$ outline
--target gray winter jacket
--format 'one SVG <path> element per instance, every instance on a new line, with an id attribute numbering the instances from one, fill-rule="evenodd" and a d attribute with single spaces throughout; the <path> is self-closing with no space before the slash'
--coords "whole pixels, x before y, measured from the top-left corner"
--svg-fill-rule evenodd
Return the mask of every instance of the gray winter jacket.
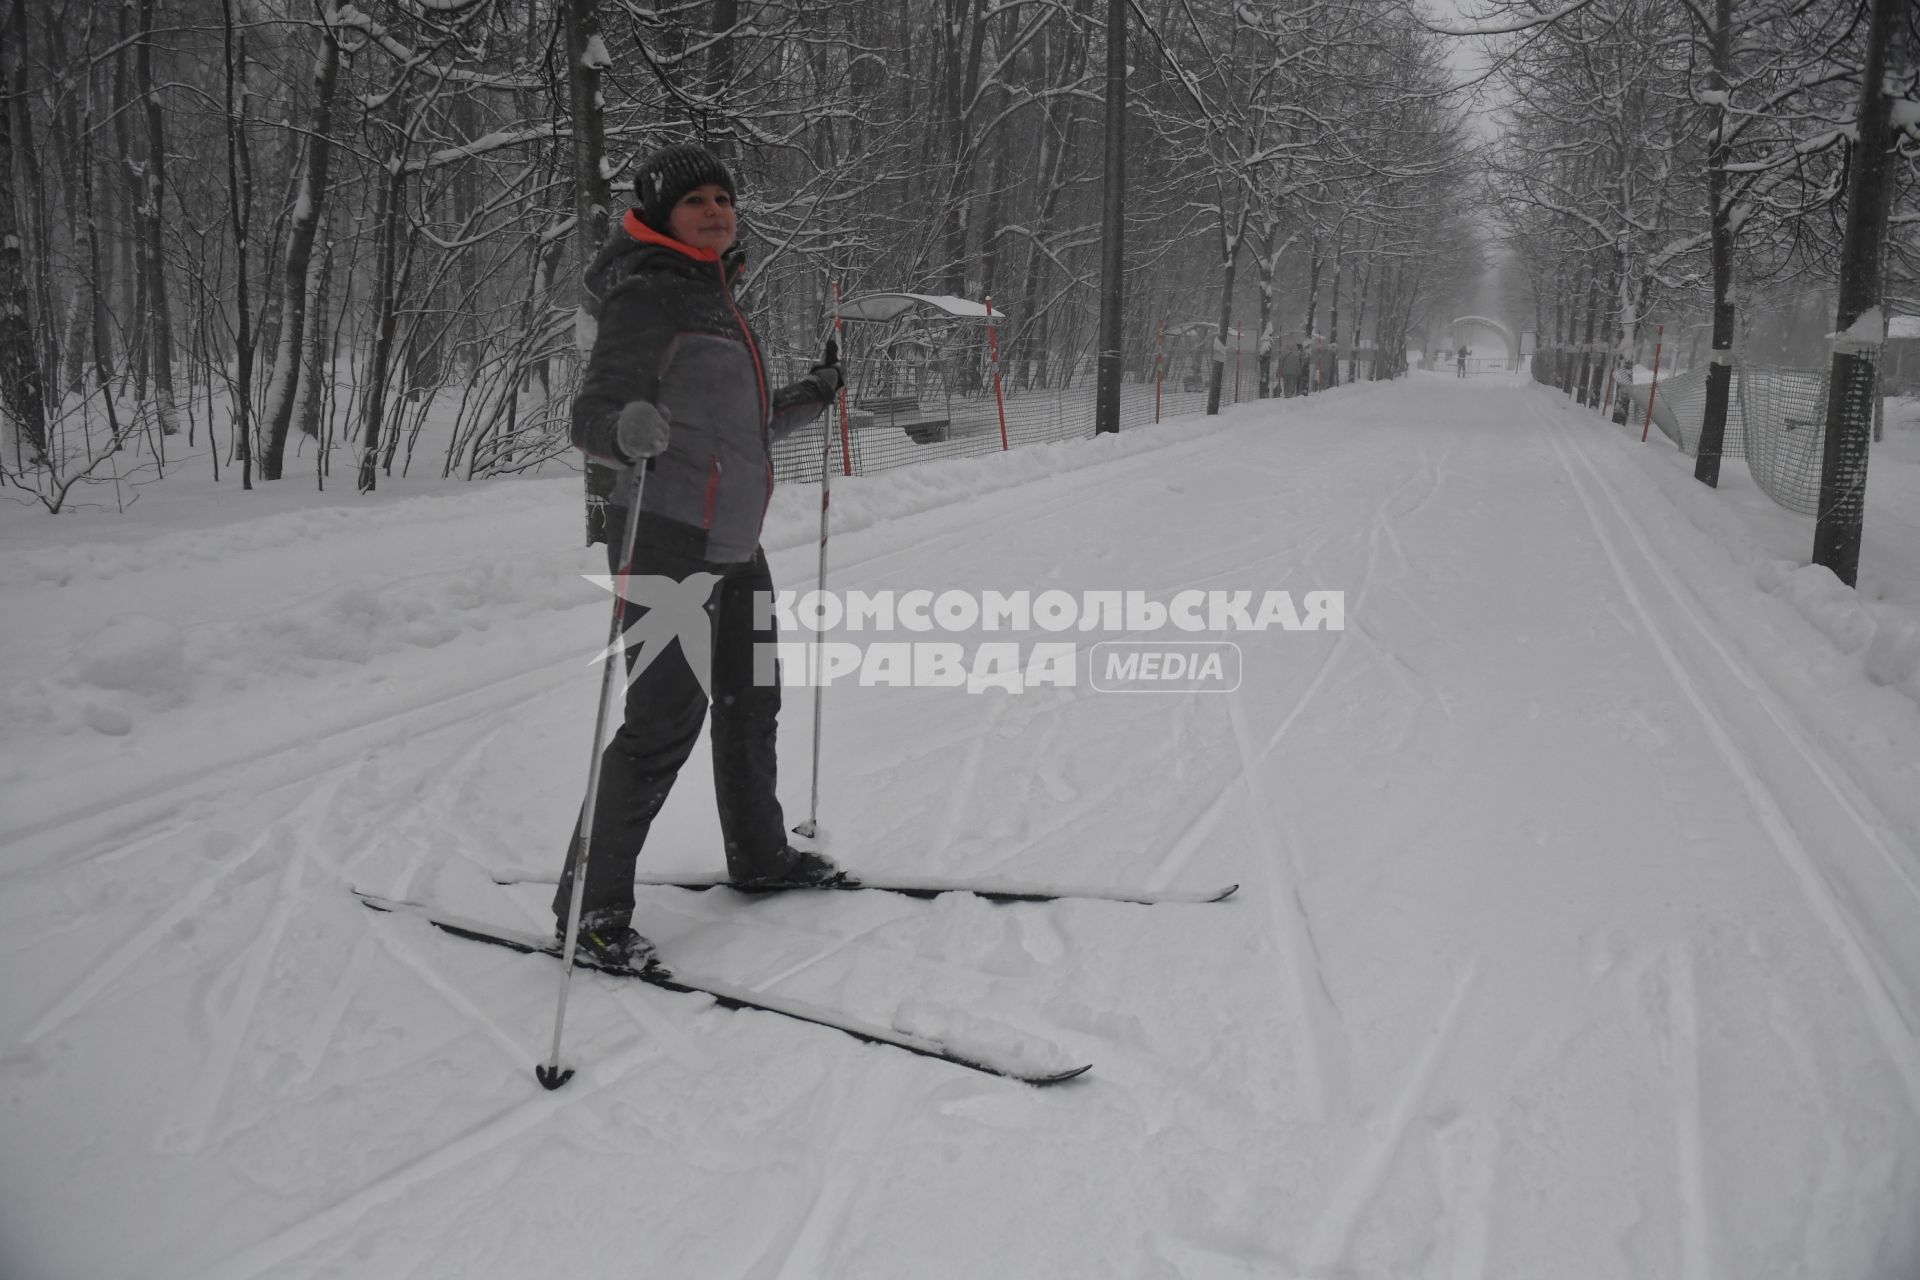
<path id="1" fill-rule="evenodd" d="M 618 470 L 631 464 L 617 449 L 615 425 L 622 408 L 631 401 L 652 402 L 672 423 L 668 449 L 648 464 L 637 536 L 640 545 L 665 547 L 711 563 L 738 563 L 753 556 L 774 485 L 770 442 L 817 417 L 826 405 L 815 383 L 803 381 L 770 391 L 757 341 L 731 294 L 745 256 L 737 250 L 718 255 L 654 232 L 629 211 L 587 273 L 588 290 L 598 301 L 598 332 L 572 412 L 572 442 L 589 457 L 589 496 L 625 507 L 631 497 L 614 491 Z"/>

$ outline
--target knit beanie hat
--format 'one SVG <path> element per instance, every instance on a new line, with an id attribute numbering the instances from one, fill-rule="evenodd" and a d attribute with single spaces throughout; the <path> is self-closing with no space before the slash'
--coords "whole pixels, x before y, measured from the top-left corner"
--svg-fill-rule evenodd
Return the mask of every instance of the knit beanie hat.
<path id="1" fill-rule="evenodd" d="M 643 223 L 656 232 L 669 235 L 669 220 L 673 209 L 688 192 L 710 183 L 723 187 L 731 197 L 735 195 L 734 179 L 720 159 L 698 144 L 675 144 L 651 153 L 641 161 L 634 175 L 635 206 Z"/>

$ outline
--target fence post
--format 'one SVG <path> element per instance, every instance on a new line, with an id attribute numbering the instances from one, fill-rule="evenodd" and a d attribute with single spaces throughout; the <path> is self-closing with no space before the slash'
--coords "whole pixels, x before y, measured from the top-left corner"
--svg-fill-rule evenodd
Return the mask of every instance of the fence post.
<path id="1" fill-rule="evenodd" d="M 1161 391 L 1164 378 L 1164 339 L 1165 319 L 1164 315 L 1159 323 L 1156 346 L 1155 384 L 1156 396 L 1154 421 L 1157 426 L 1161 420 Z"/>
<path id="2" fill-rule="evenodd" d="M 997 344 L 997 330 L 990 295 L 985 300 L 988 319 L 988 329 L 993 378 L 1003 451 L 1009 451 L 1009 446 Z"/>
<path id="3" fill-rule="evenodd" d="M 1241 359 L 1244 342 L 1244 333 L 1237 330 L 1236 335 L 1234 386 L 1233 404 L 1237 404 L 1240 398 L 1241 370 Z"/>
<path id="4" fill-rule="evenodd" d="M 1608 375 L 1606 388 L 1600 410 L 1603 419 L 1607 417 L 1613 396 L 1615 379 L 1618 362 L 1618 351 L 1609 352 L 1608 363 Z"/>
<path id="5" fill-rule="evenodd" d="M 1657 391 L 1660 362 L 1663 343 L 1664 324 L 1657 328 L 1656 346 L 1648 402 L 1643 429 L 1642 443 L 1647 441 L 1650 429 L 1651 416 Z"/>

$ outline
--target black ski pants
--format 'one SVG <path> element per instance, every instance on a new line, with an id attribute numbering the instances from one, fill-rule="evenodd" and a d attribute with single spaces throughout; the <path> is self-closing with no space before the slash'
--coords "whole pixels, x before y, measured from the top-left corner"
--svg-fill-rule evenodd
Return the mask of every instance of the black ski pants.
<path id="1" fill-rule="evenodd" d="M 712 761 L 718 810 L 729 876 L 736 879 L 779 874 L 787 860 L 784 817 L 776 793 L 777 764 L 776 735 L 781 693 L 771 660 L 760 664 L 766 680 L 756 684 L 755 645 L 777 642 L 777 625 L 769 618 L 763 628 L 755 628 L 755 593 L 773 591 L 764 551 L 741 563 L 715 564 L 665 550 L 642 547 L 636 554 L 633 574 L 669 577 L 680 583 L 698 571 L 720 576 L 705 604 L 711 627 Z M 625 927 L 634 913 L 634 868 L 652 823 L 699 738 L 710 704 L 677 640 L 673 640 L 633 676 L 634 649 L 626 651 L 630 677 L 623 721 L 604 748 L 581 918 L 598 926 Z M 565 923 L 579 845 L 578 818 L 554 902 L 555 918 Z M 644 606 L 623 601 L 623 628 L 648 613 Z M 618 528 L 609 530 L 609 563 L 618 555 Z"/>

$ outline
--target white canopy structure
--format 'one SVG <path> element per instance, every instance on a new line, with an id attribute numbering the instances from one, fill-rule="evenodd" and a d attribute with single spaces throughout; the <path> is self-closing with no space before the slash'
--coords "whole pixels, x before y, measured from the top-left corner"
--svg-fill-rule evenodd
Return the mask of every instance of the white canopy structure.
<path id="1" fill-rule="evenodd" d="M 997 322 L 1004 319 L 1004 313 L 996 309 L 990 313 L 984 304 L 949 295 L 929 295 L 900 292 L 875 292 L 844 299 L 839 303 L 842 320 L 887 322 L 915 313 L 928 318 L 945 317 L 986 320 Z"/>

